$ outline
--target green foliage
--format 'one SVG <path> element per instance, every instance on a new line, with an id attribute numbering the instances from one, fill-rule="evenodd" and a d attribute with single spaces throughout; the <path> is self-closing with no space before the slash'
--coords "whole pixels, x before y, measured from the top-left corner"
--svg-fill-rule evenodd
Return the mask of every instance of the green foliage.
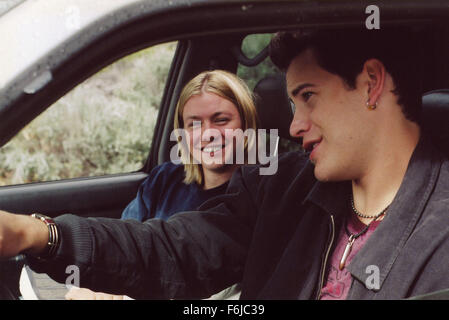
<path id="1" fill-rule="evenodd" d="M 104 69 L 72 90 L 31 123 L 0 150 L 0 185 L 6 185 L 110 174 L 135 171 L 141 167 L 146 157 L 151 143 L 159 106 L 176 43 L 170 43 L 143 50 L 122 59 Z"/>
<path id="2" fill-rule="evenodd" d="M 253 90 L 258 81 L 264 77 L 270 74 L 274 74 L 278 72 L 277 68 L 274 66 L 269 57 L 268 56 L 265 60 L 255 67 L 247 67 L 240 64 L 237 73 L 237 75 L 246 81 L 251 90 Z M 246 37 L 242 44 L 242 52 L 249 58 L 253 58 L 267 46 L 271 40 L 272 34 L 255 34 Z"/>

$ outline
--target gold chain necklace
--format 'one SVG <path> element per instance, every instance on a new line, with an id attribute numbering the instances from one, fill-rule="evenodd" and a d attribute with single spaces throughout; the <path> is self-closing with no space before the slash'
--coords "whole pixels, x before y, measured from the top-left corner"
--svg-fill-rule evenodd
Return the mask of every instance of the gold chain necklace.
<path id="1" fill-rule="evenodd" d="M 344 225 L 346 233 L 349 236 L 348 243 L 347 243 L 341 259 L 340 261 L 339 268 L 341 271 L 345 267 L 346 261 L 352 249 L 353 244 L 356 239 L 367 232 L 372 223 L 385 213 L 389 206 L 389 205 L 378 214 L 374 216 L 367 216 L 359 214 L 359 213 L 355 208 L 353 198 L 351 194 L 351 203 L 353 212 L 359 216 L 365 218 L 373 218 L 373 220 L 361 231 L 359 233 L 355 234 L 350 233 L 347 227 L 347 219 L 345 219 Z"/>

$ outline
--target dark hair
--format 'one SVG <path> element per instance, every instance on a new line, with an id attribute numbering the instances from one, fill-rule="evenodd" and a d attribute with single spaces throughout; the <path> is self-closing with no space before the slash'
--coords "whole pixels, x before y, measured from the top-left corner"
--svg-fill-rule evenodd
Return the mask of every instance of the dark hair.
<path id="1" fill-rule="evenodd" d="M 305 30 L 290 32 L 279 32 L 275 35 L 270 44 L 270 57 L 274 64 L 282 71 L 286 71 L 292 60 L 307 49 L 312 49 L 319 66 L 326 70 L 341 77 L 350 89 L 354 89 L 356 85 L 356 77 L 362 71 L 364 63 L 371 58 L 375 58 L 381 61 L 393 79 L 395 87 L 393 93 L 398 96 L 398 103 L 407 119 L 420 123 L 423 70 L 420 68 L 423 57 L 423 45 L 420 45 L 421 33 L 400 27 L 376 30 L 359 29 Z"/>

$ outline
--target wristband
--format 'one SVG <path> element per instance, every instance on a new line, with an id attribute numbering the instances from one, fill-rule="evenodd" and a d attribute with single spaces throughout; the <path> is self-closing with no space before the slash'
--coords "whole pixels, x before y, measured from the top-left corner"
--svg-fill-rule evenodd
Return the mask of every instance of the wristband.
<path id="1" fill-rule="evenodd" d="M 41 214 L 35 213 L 30 216 L 32 217 L 40 220 L 46 224 L 48 228 L 49 234 L 47 245 L 44 251 L 38 258 L 44 259 L 48 259 L 53 257 L 55 254 L 59 246 L 59 235 L 58 228 L 56 224 L 53 219 L 47 216 Z"/>

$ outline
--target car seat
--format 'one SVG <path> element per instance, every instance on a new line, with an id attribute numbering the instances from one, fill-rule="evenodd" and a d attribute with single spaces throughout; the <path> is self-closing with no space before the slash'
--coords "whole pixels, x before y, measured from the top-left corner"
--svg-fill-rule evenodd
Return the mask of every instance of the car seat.
<path id="1" fill-rule="evenodd" d="M 449 156 L 449 89 L 439 89 L 430 91 L 423 94 L 422 101 L 423 106 L 422 113 L 422 130 L 431 137 L 436 146 L 447 156 Z"/>
<path id="2" fill-rule="evenodd" d="M 255 101 L 259 119 L 259 128 L 264 129 L 278 129 L 278 133 L 281 138 L 283 138 L 294 141 L 298 141 L 298 139 L 291 137 L 289 133 L 290 124 L 293 119 L 293 112 L 291 104 L 287 94 L 285 76 L 282 74 L 274 74 L 259 80 L 254 89 Z"/>
<path id="3" fill-rule="evenodd" d="M 290 136 L 289 132 L 290 124 L 293 119 L 293 106 L 287 94 L 285 74 L 278 74 L 270 75 L 258 81 L 254 89 L 255 101 L 259 119 L 259 129 L 266 129 L 268 134 L 270 129 L 278 129 L 277 137 L 270 136 L 270 139 L 276 139 L 277 144 L 273 153 L 270 147 L 270 155 L 274 156 L 285 151 L 294 150 L 300 150 L 300 139 Z"/>

